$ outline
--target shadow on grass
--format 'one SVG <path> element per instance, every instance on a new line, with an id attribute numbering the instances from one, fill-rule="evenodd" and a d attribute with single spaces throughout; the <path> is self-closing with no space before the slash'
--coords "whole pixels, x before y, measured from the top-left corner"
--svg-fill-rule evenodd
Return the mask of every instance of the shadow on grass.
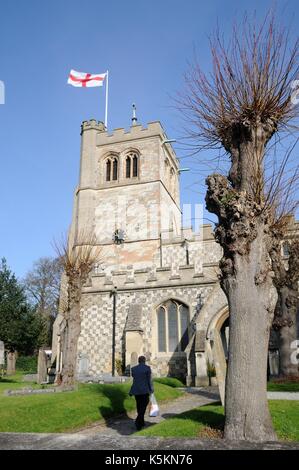
<path id="1" fill-rule="evenodd" d="M 10 379 L 8 378 L 1 378 L 0 376 L 0 384 L 5 383 L 20 383 L 19 381 Z"/>
<path id="2" fill-rule="evenodd" d="M 101 390 L 102 395 L 110 400 L 110 406 L 100 406 L 99 409 L 100 412 L 105 421 L 107 427 L 115 430 L 122 435 L 130 435 L 136 432 L 135 424 L 133 419 L 128 416 L 127 411 L 125 407 L 125 401 L 128 397 L 127 391 L 114 386 L 115 385 L 105 385 Z"/>
<path id="3" fill-rule="evenodd" d="M 165 419 L 174 419 L 190 420 L 204 425 L 213 428 L 213 427 L 218 429 L 224 425 L 224 418 L 223 409 L 220 403 L 218 404 L 213 404 L 213 407 L 219 407 L 219 411 L 214 411 L 207 409 L 203 406 L 199 409 L 190 410 L 178 415 L 174 414 L 164 414 L 161 416 Z"/>
<path id="4" fill-rule="evenodd" d="M 205 390 L 200 390 L 195 393 L 195 394 L 203 397 L 215 400 L 219 400 L 220 397 L 219 394 L 218 390 L 211 391 Z"/>
<path id="5" fill-rule="evenodd" d="M 159 425 L 161 423 L 164 434 L 168 428 L 169 438 L 175 428 L 175 436 L 182 425 L 182 430 L 186 430 L 190 424 L 190 421 L 199 426 L 199 437 L 217 438 L 222 437 L 224 426 L 224 417 L 223 408 L 220 403 L 213 403 L 213 409 L 209 408 L 212 405 L 206 405 L 199 408 L 190 410 L 180 414 L 170 413 L 165 413 L 160 416 L 168 422 L 164 421 L 157 424 L 157 435 L 159 435 Z M 181 420 L 182 424 L 180 425 L 177 420 Z M 146 435 L 146 429 L 144 434 L 141 432 L 142 435 Z M 152 428 L 152 425 L 147 428 Z M 176 421 L 172 423 L 173 419 Z"/>

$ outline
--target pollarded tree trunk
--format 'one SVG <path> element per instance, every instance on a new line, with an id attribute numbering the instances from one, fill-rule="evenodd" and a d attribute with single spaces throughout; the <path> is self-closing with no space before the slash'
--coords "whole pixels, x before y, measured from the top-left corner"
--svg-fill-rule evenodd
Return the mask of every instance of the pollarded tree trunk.
<path id="1" fill-rule="evenodd" d="M 230 317 L 229 356 L 226 385 L 225 408 L 226 421 L 225 426 L 225 437 L 232 440 L 241 439 L 263 441 L 277 439 L 273 429 L 267 401 L 267 363 L 269 336 L 276 296 L 272 286 L 272 279 L 269 273 L 261 277 L 261 266 L 265 266 L 264 237 L 264 227 L 260 226 L 256 239 L 251 244 L 250 252 L 245 256 L 235 255 L 235 273 L 224 280 L 224 285 L 228 298 Z"/>
<path id="2" fill-rule="evenodd" d="M 221 275 L 221 285 L 228 299 L 230 322 L 229 355 L 226 382 L 225 411 L 225 438 L 230 439 L 259 441 L 276 440 L 272 424 L 267 401 L 267 357 L 270 329 L 273 319 L 277 295 L 273 283 L 269 251 L 271 247 L 270 221 L 268 211 L 258 202 L 255 193 L 250 190 L 251 180 L 247 174 L 249 184 L 240 190 L 235 180 L 241 176 L 237 170 L 234 177 L 232 170 L 229 177 L 234 179 L 236 185 L 232 186 L 224 176 L 215 174 L 207 178 L 208 189 L 206 199 L 208 210 L 217 214 L 219 219 L 215 233 L 216 240 L 222 245 L 224 253 L 220 263 Z"/>

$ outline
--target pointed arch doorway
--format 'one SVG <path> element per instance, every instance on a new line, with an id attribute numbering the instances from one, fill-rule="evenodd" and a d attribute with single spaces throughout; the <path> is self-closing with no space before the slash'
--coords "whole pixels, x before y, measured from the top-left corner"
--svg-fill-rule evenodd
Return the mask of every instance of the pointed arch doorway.
<path id="1" fill-rule="evenodd" d="M 209 341 L 209 348 L 208 355 L 212 360 L 215 367 L 218 386 L 222 404 L 224 404 L 225 394 L 225 383 L 227 367 L 229 334 L 229 315 L 228 306 L 219 311 L 216 315 L 214 315 L 209 324 L 207 331 L 207 338 Z"/>

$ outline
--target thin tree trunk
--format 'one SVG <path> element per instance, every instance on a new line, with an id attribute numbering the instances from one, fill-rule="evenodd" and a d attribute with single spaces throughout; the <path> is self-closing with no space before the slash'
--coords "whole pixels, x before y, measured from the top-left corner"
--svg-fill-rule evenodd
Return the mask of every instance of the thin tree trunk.
<path id="1" fill-rule="evenodd" d="M 274 307 L 276 300 L 276 293 L 272 285 L 271 275 L 265 271 L 265 276 L 260 277 L 264 270 L 265 246 L 263 227 L 261 225 L 257 236 L 251 245 L 250 252 L 245 256 L 236 255 L 234 275 L 226 278 L 223 283 L 228 300 L 230 316 L 229 355 L 226 384 L 225 405 L 225 438 L 235 440 L 267 441 L 276 439 L 267 403 L 267 357 L 270 329 L 272 323 Z"/>
<path id="2" fill-rule="evenodd" d="M 280 354 L 279 361 L 279 371 L 281 376 L 291 376 L 296 377 L 299 375 L 298 370 L 298 365 L 291 362 L 291 355 L 294 350 L 291 348 L 291 344 L 297 339 L 297 326 L 296 319 L 298 300 L 298 296 L 297 292 L 285 285 L 279 291 L 278 314 L 277 312 L 276 322 L 281 324 L 279 331 L 279 350 Z"/>
<path id="3" fill-rule="evenodd" d="M 293 342 L 297 339 L 297 321 L 298 299 L 299 260 L 299 242 L 295 240 L 288 241 L 289 255 L 287 262 L 281 257 L 281 243 L 279 243 L 280 236 L 274 245 L 271 254 L 275 276 L 275 283 L 278 293 L 278 301 L 276 306 L 273 327 L 279 334 L 279 373 L 282 377 L 290 376 L 299 377 L 298 364 L 292 364 L 292 355 L 294 351 L 291 346 Z"/>
<path id="4" fill-rule="evenodd" d="M 299 373 L 298 369 L 298 365 L 291 362 L 291 356 L 294 351 L 291 347 L 292 342 L 293 342 L 297 339 L 296 330 L 296 325 L 295 322 L 292 326 L 288 327 L 289 326 L 282 327 L 280 331 L 279 344 L 280 357 L 279 361 L 279 365 L 280 375 L 287 377 L 298 377 Z"/>
<path id="5" fill-rule="evenodd" d="M 64 352 L 62 372 L 61 373 L 62 379 L 62 383 L 61 383 L 63 387 L 73 386 L 76 379 L 77 359 L 77 352 L 78 340 L 80 335 L 81 329 L 80 306 L 80 302 L 73 302 L 72 306 L 69 312 L 66 329 L 64 337 L 65 343 L 63 346 Z"/>

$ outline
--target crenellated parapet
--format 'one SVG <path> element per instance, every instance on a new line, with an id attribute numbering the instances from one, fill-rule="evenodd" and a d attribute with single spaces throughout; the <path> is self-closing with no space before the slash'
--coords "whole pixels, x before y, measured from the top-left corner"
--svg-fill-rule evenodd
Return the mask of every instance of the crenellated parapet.
<path id="1" fill-rule="evenodd" d="M 86 131 L 94 130 L 97 133 L 96 138 L 96 146 L 101 146 L 112 145 L 120 143 L 124 144 L 134 140 L 153 138 L 158 137 L 161 143 L 162 143 L 168 139 L 166 134 L 160 122 L 158 121 L 154 121 L 147 124 L 147 126 L 139 125 L 130 126 L 129 130 L 122 128 L 117 128 L 110 132 L 105 128 L 105 126 L 103 122 L 93 119 L 82 122 L 81 129 L 81 135 Z M 178 167 L 178 161 L 174 151 L 170 143 L 167 143 L 167 152 Z"/>
<path id="2" fill-rule="evenodd" d="M 102 121 L 98 121 L 94 119 L 90 119 L 92 120 L 84 121 L 82 122 L 81 129 L 81 136 L 83 132 L 91 130 L 94 130 L 98 132 L 105 132 L 106 130 L 104 123 Z"/>
<path id="3" fill-rule="evenodd" d="M 209 284 L 217 282 L 217 263 L 212 264 L 205 264 L 197 262 L 193 265 L 180 266 L 175 263 L 168 267 L 159 267 L 155 265 L 151 265 L 143 269 L 134 269 L 129 264 L 125 269 L 106 272 L 95 269 L 90 278 L 89 282 L 84 289 L 84 293 L 93 292 L 99 292 L 110 291 L 113 285 L 120 290 L 159 288 L 175 286 L 189 286 L 201 284 Z"/>

